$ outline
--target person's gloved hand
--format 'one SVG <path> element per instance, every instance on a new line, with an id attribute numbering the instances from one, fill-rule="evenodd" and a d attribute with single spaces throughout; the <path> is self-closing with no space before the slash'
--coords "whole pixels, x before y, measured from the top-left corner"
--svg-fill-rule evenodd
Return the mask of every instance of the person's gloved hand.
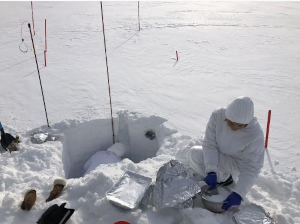
<path id="1" fill-rule="evenodd" d="M 216 188 L 217 184 L 217 176 L 215 172 L 210 172 L 204 179 L 204 180 L 210 188 L 212 190 Z"/>
<path id="2" fill-rule="evenodd" d="M 232 206 L 236 205 L 240 205 L 242 200 L 242 197 L 238 194 L 236 192 L 232 192 L 223 202 L 227 202 L 223 204 L 222 209 L 226 211 Z"/>

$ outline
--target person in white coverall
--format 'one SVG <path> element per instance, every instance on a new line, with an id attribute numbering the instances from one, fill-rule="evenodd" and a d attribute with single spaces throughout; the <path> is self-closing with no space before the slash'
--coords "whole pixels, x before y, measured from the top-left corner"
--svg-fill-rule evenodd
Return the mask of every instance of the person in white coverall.
<path id="1" fill-rule="evenodd" d="M 240 205 L 242 200 L 254 184 L 259 174 L 264 162 L 264 134 L 257 120 L 254 116 L 254 106 L 252 100 L 247 97 L 238 97 L 225 108 L 221 108 L 216 110 L 212 113 L 206 128 L 204 139 L 202 144 L 182 149 L 177 153 L 176 158 L 180 161 L 187 164 L 193 169 L 204 177 L 204 181 L 213 189 L 219 185 L 226 186 L 233 182 L 232 175 L 238 175 L 238 180 L 232 192 L 224 201 L 222 209 L 227 210 L 234 205 Z"/>

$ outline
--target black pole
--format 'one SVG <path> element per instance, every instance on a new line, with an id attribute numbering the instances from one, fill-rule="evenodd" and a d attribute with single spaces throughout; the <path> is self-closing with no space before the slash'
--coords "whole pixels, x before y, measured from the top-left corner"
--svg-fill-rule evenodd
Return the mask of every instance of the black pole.
<path id="1" fill-rule="evenodd" d="M 102 1 L 100 2 L 101 8 L 102 24 L 103 29 L 104 45 L 106 61 L 107 73 L 108 86 L 109 92 L 110 104 L 111 120 L 112 127 L 113 141 L 113 145 L 115 142 L 115 135 L 114 131 L 113 114 L 112 107 L 111 92 L 109 76 L 108 65 L 107 53 L 106 48 L 106 41 L 105 34 L 104 23 L 103 12 Z"/>
<path id="2" fill-rule="evenodd" d="M 34 52 L 35 58 L 38 74 L 39 79 L 40 83 L 41 90 L 44 106 L 46 118 L 48 127 L 50 128 L 47 114 L 46 106 L 44 96 L 42 85 L 40 74 L 37 58 L 36 54 L 35 47 L 32 34 L 30 23 L 28 23 L 28 27 L 30 32 L 32 44 Z"/>

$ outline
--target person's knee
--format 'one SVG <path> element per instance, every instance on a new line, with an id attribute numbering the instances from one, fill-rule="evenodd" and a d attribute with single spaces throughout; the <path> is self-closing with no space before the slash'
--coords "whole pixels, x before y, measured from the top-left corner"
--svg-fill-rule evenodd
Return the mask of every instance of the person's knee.
<path id="1" fill-rule="evenodd" d="M 203 176 L 204 174 L 205 168 L 204 163 L 202 146 L 194 146 L 190 148 L 188 156 L 189 160 L 189 164 L 192 169 Z"/>
<path id="2" fill-rule="evenodd" d="M 189 152 L 188 157 L 190 161 L 193 161 L 199 164 L 200 162 L 200 164 L 204 163 L 203 151 L 202 146 L 194 146 L 190 148 Z"/>

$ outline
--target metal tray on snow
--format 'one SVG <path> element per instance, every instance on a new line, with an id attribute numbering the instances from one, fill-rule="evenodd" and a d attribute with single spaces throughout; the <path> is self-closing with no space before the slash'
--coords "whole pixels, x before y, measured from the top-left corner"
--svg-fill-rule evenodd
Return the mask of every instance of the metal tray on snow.
<path id="1" fill-rule="evenodd" d="M 145 194 L 147 190 L 150 186 L 152 179 L 129 171 L 126 171 L 122 176 L 116 184 L 106 193 L 106 197 L 108 201 L 109 201 L 113 204 L 122 208 L 129 209 L 134 209 L 138 207 Z"/>

